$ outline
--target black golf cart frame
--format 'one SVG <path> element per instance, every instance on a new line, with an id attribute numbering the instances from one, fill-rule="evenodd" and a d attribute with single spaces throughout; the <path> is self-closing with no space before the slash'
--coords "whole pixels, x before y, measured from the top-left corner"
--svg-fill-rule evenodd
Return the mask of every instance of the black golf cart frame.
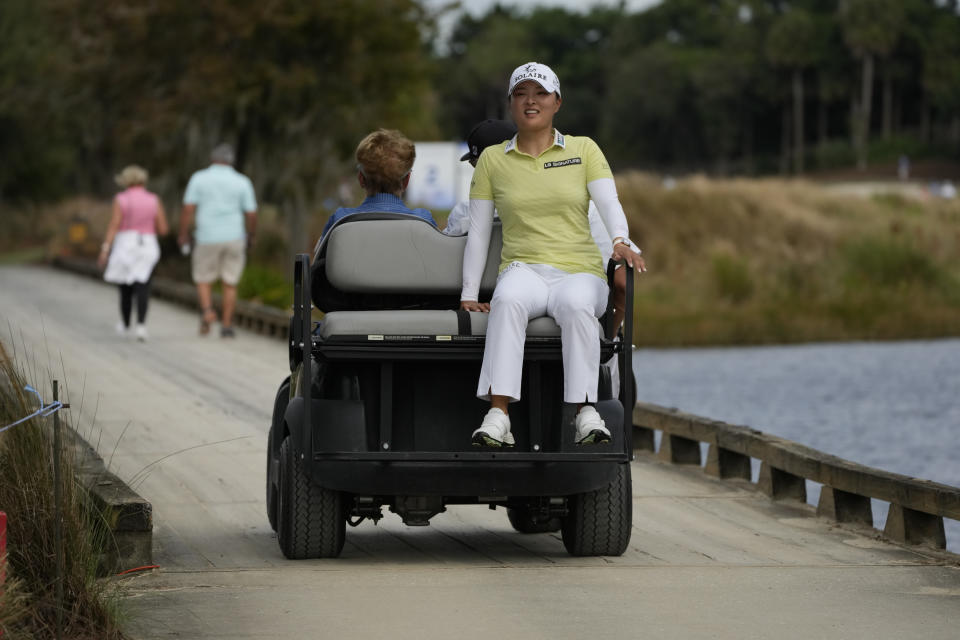
<path id="1" fill-rule="evenodd" d="M 458 334 L 368 334 L 323 337 L 311 315 L 317 295 L 312 277 L 322 263 L 312 265 L 309 255 L 299 254 L 294 261 L 294 315 L 291 322 L 291 391 L 279 425 L 275 414 L 268 457 L 285 448 L 286 463 L 268 458 L 268 469 L 278 488 L 276 512 L 271 511 L 284 553 L 290 557 L 338 556 L 343 543 L 342 521 L 355 525 L 364 518 L 379 520 L 383 505 L 398 513 L 408 525 L 424 525 L 448 504 L 484 504 L 507 507 L 512 525 L 521 532 L 555 531 L 562 528 L 565 546 L 574 555 L 618 555 L 624 552 L 630 536 L 630 462 L 633 453 L 631 408 L 634 404 L 631 360 L 633 277 L 626 277 L 626 309 L 620 342 L 615 342 L 611 293 L 600 343 L 602 361 L 617 353 L 621 373 L 619 395 L 600 372 L 601 398 L 597 405 L 613 435 L 609 444 L 577 446 L 573 441 L 573 407 L 555 400 L 563 378 L 559 336 L 528 336 L 524 348 L 523 400 L 510 408 L 517 444 L 514 448 L 481 448 L 470 446 L 469 436 L 486 406 L 466 392 L 458 399 L 442 396 L 442 388 L 467 389 L 464 377 L 475 386 L 485 338 L 470 331 L 470 313 L 457 312 Z M 596 541 L 586 529 L 595 529 L 593 519 L 615 518 L 611 535 Z M 607 269 L 612 293 L 614 264 Z M 433 397 L 423 386 L 440 389 Z M 268 476 L 268 511 L 272 485 Z"/>

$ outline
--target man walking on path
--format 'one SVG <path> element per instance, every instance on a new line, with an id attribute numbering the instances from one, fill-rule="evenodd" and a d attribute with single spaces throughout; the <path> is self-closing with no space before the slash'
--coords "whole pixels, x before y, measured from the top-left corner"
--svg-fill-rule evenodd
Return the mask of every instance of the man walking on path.
<path id="1" fill-rule="evenodd" d="M 200 335 L 206 335 L 217 316 L 212 306 L 211 289 L 213 283 L 219 279 L 223 284 L 223 302 L 221 325 L 221 337 L 234 338 L 232 323 L 237 294 L 237 286 L 243 271 L 247 251 L 253 244 L 256 225 L 256 200 L 251 180 L 233 168 L 235 156 L 232 147 L 227 144 L 220 144 L 211 151 L 211 166 L 193 173 L 189 181 L 184 195 L 177 243 L 187 251 L 189 246 L 189 233 L 195 219 L 196 223 L 192 261 L 192 277 L 196 285 L 201 312 Z"/>

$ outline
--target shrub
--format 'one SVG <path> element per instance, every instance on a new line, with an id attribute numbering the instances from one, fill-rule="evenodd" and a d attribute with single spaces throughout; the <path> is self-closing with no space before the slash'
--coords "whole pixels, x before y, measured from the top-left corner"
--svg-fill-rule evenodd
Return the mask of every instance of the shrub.
<path id="1" fill-rule="evenodd" d="M 915 199 L 895 192 L 882 192 L 871 195 L 873 201 L 888 208 L 893 212 L 902 214 L 915 215 L 921 215 L 925 212 L 923 205 Z"/>
<path id="2" fill-rule="evenodd" d="M 843 249 L 842 254 L 845 265 L 848 286 L 856 287 L 860 285 L 887 287 L 895 287 L 914 283 L 927 286 L 936 286 L 946 280 L 946 274 L 927 254 L 901 241 L 872 238 L 867 238 L 850 242 Z"/>
<path id="3" fill-rule="evenodd" d="M 712 265 L 713 282 L 718 295 L 735 303 L 740 303 L 749 299 L 754 290 L 754 284 L 747 264 L 743 259 L 724 253 L 720 253 L 713 256 Z"/>
<path id="4" fill-rule="evenodd" d="M 293 302 L 292 284 L 278 270 L 265 266 L 254 264 L 248 264 L 238 285 L 238 294 L 239 298 L 281 308 L 289 308 Z"/>

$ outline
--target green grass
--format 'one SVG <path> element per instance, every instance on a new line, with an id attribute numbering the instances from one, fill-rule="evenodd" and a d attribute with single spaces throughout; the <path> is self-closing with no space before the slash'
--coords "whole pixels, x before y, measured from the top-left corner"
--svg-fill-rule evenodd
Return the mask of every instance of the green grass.
<path id="1" fill-rule="evenodd" d="M 897 193 L 886 192 L 872 195 L 871 198 L 874 202 L 885 207 L 894 213 L 908 214 L 913 215 L 922 215 L 925 209 L 923 205 L 915 199 L 909 198 Z"/>
<path id="2" fill-rule="evenodd" d="M 34 247 L 25 249 L 11 250 L 0 253 L 0 265 L 4 265 L 25 264 L 41 262 L 45 258 L 46 250 L 42 247 Z"/>
<path id="3" fill-rule="evenodd" d="M 741 303 L 747 300 L 752 294 L 754 290 L 754 283 L 746 261 L 739 257 L 726 254 L 715 254 L 712 260 L 714 286 L 719 297 L 735 303 Z"/>
<path id="4" fill-rule="evenodd" d="M 895 289 L 910 285 L 932 288 L 937 287 L 948 280 L 946 269 L 935 263 L 929 254 L 900 240 L 870 237 L 857 239 L 845 245 L 842 249 L 847 284 L 850 289 L 868 288 Z"/>

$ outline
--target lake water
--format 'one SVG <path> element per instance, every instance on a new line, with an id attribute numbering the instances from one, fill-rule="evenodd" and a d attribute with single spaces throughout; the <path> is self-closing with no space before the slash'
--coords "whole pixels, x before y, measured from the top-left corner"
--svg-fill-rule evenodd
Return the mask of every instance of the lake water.
<path id="1" fill-rule="evenodd" d="M 634 351 L 634 368 L 637 378 L 639 400 L 761 430 L 864 465 L 960 487 L 960 339 L 926 341 L 842 343 L 744 348 L 646 349 Z M 960 553 L 960 522 L 945 519 L 948 549 Z M 883 528 L 888 504 L 873 500 L 875 526 Z M 819 486 L 808 482 L 808 500 L 815 505 L 819 495 Z"/>

